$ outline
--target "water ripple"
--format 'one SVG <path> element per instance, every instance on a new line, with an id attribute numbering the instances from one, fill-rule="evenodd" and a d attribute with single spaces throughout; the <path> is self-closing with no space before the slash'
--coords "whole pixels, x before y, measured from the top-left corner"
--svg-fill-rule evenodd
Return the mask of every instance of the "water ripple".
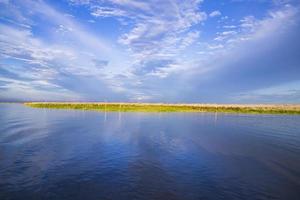
<path id="1" fill-rule="evenodd" d="M 143 199 L 252 199 L 300 199 L 299 189 L 300 185 L 300 117 L 284 115 L 245 115 L 206 113 L 108 113 L 74 111 L 34 109 L 15 104 L 0 105 L 0 199 Z"/>

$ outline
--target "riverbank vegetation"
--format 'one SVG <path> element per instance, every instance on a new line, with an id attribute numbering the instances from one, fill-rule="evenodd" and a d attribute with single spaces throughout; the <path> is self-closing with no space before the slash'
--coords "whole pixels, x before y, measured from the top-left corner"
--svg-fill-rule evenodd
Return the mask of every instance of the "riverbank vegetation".
<path id="1" fill-rule="evenodd" d="M 153 103 L 112 103 L 100 102 L 94 103 L 72 102 L 27 102 L 29 103 L 24 103 L 25 105 L 36 108 L 61 109 L 70 109 L 91 110 L 113 112 L 212 112 L 235 113 L 242 113 L 265 114 L 300 114 L 300 105 L 279 105 L 261 104 L 257 105 L 235 104 L 175 104 Z"/>

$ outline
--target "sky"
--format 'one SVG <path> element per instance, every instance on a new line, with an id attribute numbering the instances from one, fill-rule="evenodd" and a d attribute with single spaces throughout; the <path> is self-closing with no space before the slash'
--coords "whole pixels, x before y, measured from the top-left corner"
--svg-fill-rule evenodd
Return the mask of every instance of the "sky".
<path id="1" fill-rule="evenodd" d="M 0 101 L 111 101 L 191 103 L 300 103 L 300 0 L 58 0 L 0 0 Z"/>

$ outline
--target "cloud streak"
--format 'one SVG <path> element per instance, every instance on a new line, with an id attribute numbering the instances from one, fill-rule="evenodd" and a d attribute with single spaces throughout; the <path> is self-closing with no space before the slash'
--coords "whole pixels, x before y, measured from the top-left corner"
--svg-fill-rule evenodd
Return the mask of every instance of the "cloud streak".
<path id="1" fill-rule="evenodd" d="M 299 81 L 299 58 L 300 46 L 297 38 L 299 33 L 299 5 L 293 1 L 275 1 L 268 7 L 263 7 L 260 1 L 255 2 L 261 13 L 248 13 L 244 15 L 228 15 L 228 11 L 221 6 L 210 6 L 208 1 L 196 0 L 182 1 L 176 0 L 164 1 L 152 0 L 146 1 L 128 0 L 71 0 L 54 4 L 44 1 L 20 0 L 0 1 L 2 8 L 0 14 L 0 99 L 22 99 L 39 100 L 47 95 L 53 100 L 75 100 L 149 101 L 188 102 L 238 102 L 271 101 L 267 88 L 278 88 L 291 82 Z M 282 91 L 282 96 L 274 99 L 280 101 L 286 97 L 289 102 L 297 102 L 297 94 Z M 234 6 L 229 6 L 238 2 L 226 1 L 225 5 L 233 10 L 229 13 L 235 13 Z"/>

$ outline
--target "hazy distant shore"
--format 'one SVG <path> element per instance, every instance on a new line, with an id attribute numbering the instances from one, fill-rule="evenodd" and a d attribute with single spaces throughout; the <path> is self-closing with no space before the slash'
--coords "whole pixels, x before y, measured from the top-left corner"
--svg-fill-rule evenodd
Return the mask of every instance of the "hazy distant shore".
<path id="1" fill-rule="evenodd" d="M 265 114 L 300 114 L 300 104 L 176 104 L 154 103 L 134 103 L 112 102 L 109 103 L 105 102 L 92 102 L 94 103 L 86 102 L 26 102 L 25 105 L 36 108 L 61 109 L 72 109 L 91 110 L 113 112 L 174 112 L 211 112 L 234 113 L 242 113 Z"/>

